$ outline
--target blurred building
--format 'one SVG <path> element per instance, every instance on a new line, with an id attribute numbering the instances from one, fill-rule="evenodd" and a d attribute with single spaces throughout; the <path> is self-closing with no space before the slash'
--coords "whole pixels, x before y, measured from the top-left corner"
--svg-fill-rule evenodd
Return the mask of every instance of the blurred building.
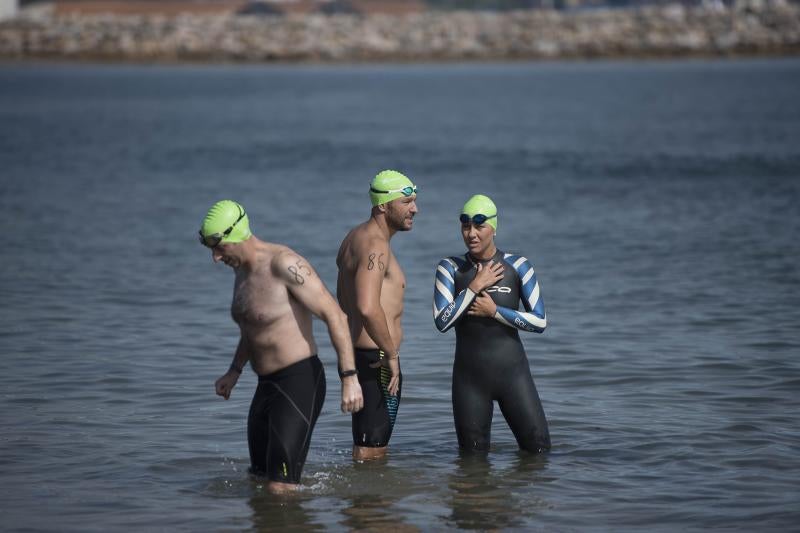
<path id="1" fill-rule="evenodd" d="M 0 0 L 0 20 L 12 18 L 16 16 L 18 11 L 18 0 Z"/>
<path id="2" fill-rule="evenodd" d="M 56 14 L 106 14 L 129 15 L 149 14 L 177 15 L 182 13 L 203 14 L 220 14 L 228 12 L 234 12 L 247 4 L 247 0 L 110 0 L 52 0 Z"/>
<path id="3" fill-rule="evenodd" d="M 357 15 L 384 14 L 402 15 L 430 10 L 457 10 L 502 11 L 537 9 L 579 10 L 603 7 L 632 8 L 643 6 L 673 4 L 712 6 L 725 6 L 740 2 L 796 3 L 800 0 L 20 0 L 0 0 L 0 18 L 14 16 L 20 3 L 24 7 L 29 4 L 36 5 L 46 4 L 52 6 L 57 14 L 153 14 L 174 15 L 183 13 L 200 14 L 216 14 L 237 13 L 243 15 L 274 16 L 300 14 L 353 14 Z"/>
<path id="4" fill-rule="evenodd" d="M 424 11 L 428 7 L 424 0 L 50 0 L 57 14 L 155 14 L 174 15 L 183 13 L 202 14 L 213 14 L 236 13 L 244 15 L 275 15 L 320 13 L 329 14 L 371 14 L 375 13 L 402 14 Z"/>

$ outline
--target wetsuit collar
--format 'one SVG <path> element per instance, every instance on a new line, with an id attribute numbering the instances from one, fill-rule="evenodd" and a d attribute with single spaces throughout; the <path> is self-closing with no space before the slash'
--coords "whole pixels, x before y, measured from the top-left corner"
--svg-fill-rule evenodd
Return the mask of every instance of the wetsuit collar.
<path id="1" fill-rule="evenodd" d="M 481 260 L 475 258 L 468 252 L 465 254 L 467 261 L 471 264 L 475 265 L 479 263 L 482 264 L 486 264 L 491 261 L 497 261 L 503 258 L 503 252 L 498 248 L 493 256 L 489 259 Z"/>

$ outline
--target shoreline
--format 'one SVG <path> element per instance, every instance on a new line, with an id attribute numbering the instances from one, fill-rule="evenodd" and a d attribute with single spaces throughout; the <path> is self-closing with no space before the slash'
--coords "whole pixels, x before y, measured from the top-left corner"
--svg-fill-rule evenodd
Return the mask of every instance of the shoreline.
<path id="1" fill-rule="evenodd" d="M 785 57 L 800 56 L 800 5 L 777 1 L 739 0 L 731 7 L 686 7 L 678 4 L 632 9 L 603 9 L 568 12 L 536 10 L 499 13 L 431 11 L 408 15 L 318 15 L 261 16 L 184 14 L 176 16 L 152 15 L 58 15 L 43 10 L 0 23 L 0 61 L 95 62 L 177 64 L 229 63 L 234 64 L 261 63 L 287 64 L 408 63 L 585 60 L 638 60 Z"/>
<path id="2" fill-rule="evenodd" d="M 699 62 L 716 60 L 725 61 L 789 60 L 800 58 L 800 49 L 792 51 L 719 54 L 707 53 L 685 54 L 578 56 L 540 57 L 450 58 L 438 58 L 432 57 L 416 59 L 352 59 L 330 60 L 308 59 L 276 59 L 256 61 L 252 60 L 208 58 L 143 58 L 96 56 L 89 55 L 65 57 L 61 56 L 7 57 L 0 55 L 0 68 L 4 66 L 47 65 L 118 65 L 163 67 L 178 66 L 190 67 L 195 66 L 300 66 L 362 66 L 366 67 L 380 65 L 405 66 L 468 65 L 537 64 L 602 63 L 600 62 L 619 63 L 629 62 L 636 63 Z"/>

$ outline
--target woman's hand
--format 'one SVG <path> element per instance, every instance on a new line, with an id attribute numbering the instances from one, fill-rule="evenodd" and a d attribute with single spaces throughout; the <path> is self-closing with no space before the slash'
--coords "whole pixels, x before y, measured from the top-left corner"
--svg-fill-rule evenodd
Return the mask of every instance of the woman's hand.
<path id="1" fill-rule="evenodd" d="M 484 265 L 480 263 L 476 264 L 477 272 L 474 278 L 469 284 L 469 288 L 473 293 L 478 294 L 495 284 L 503 278 L 503 265 L 499 262 L 491 261 L 484 266 Z"/>
<path id="2" fill-rule="evenodd" d="M 486 292 L 482 292 L 475 298 L 467 312 L 468 315 L 473 316 L 492 318 L 494 317 L 497 309 L 496 305 L 490 296 Z"/>

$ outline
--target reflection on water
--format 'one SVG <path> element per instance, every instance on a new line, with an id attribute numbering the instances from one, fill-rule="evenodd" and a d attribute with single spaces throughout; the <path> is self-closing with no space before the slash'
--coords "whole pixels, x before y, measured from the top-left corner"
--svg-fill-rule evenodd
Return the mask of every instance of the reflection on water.
<path id="1" fill-rule="evenodd" d="M 341 524 L 351 530 L 384 531 L 415 532 L 420 530 L 416 527 L 403 522 L 400 514 L 391 506 L 395 500 L 392 494 L 386 495 L 379 493 L 372 495 L 363 495 L 353 496 L 348 499 L 349 506 L 342 510 L 344 517 Z"/>
<path id="2" fill-rule="evenodd" d="M 413 476 L 409 476 L 407 471 L 397 468 L 392 460 L 392 449 L 386 457 L 372 461 L 352 464 L 350 479 L 353 483 L 349 488 L 350 494 L 343 500 L 345 505 L 341 510 L 341 519 L 340 524 L 350 530 L 378 531 L 382 530 L 403 531 L 419 531 L 416 526 L 404 522 L 401 510 L 397 508 L 397 503 L 418 492 Z"/>
<path id="3" fill-rule="evenodd" d="M 264 484 L 259 484 L 248 502 L 252 510 L 252 527 L 257 531 L 317 531 L 323 529 L 321 525 L 313 523 L 313 516 L 306 508 L 308 497 L 301 493 L 278 495 L 269 493 Z"/>
<path id="4" fill-rule="evenodd" d="M 545 454 L 533 455 L 521 452 L 509 468 L 499 468 L 493 465 L 490 454 L 462 454 L 455 460 L 456 468 L 449 478 L 448 485 L 451 492 L 450 507 L 452 511 L 450 518 L 451 525 L 460 529 L 500 529 L 524 527 L 527 520 L 536 514 L 537 509 L 546 508 L 547 503 L 526 493 L 523 499 L 515 488 L 526 487 L 536 493 L 535 484 L 548 481 L 541 473 L 546 469 L 547 458 Z"/>

